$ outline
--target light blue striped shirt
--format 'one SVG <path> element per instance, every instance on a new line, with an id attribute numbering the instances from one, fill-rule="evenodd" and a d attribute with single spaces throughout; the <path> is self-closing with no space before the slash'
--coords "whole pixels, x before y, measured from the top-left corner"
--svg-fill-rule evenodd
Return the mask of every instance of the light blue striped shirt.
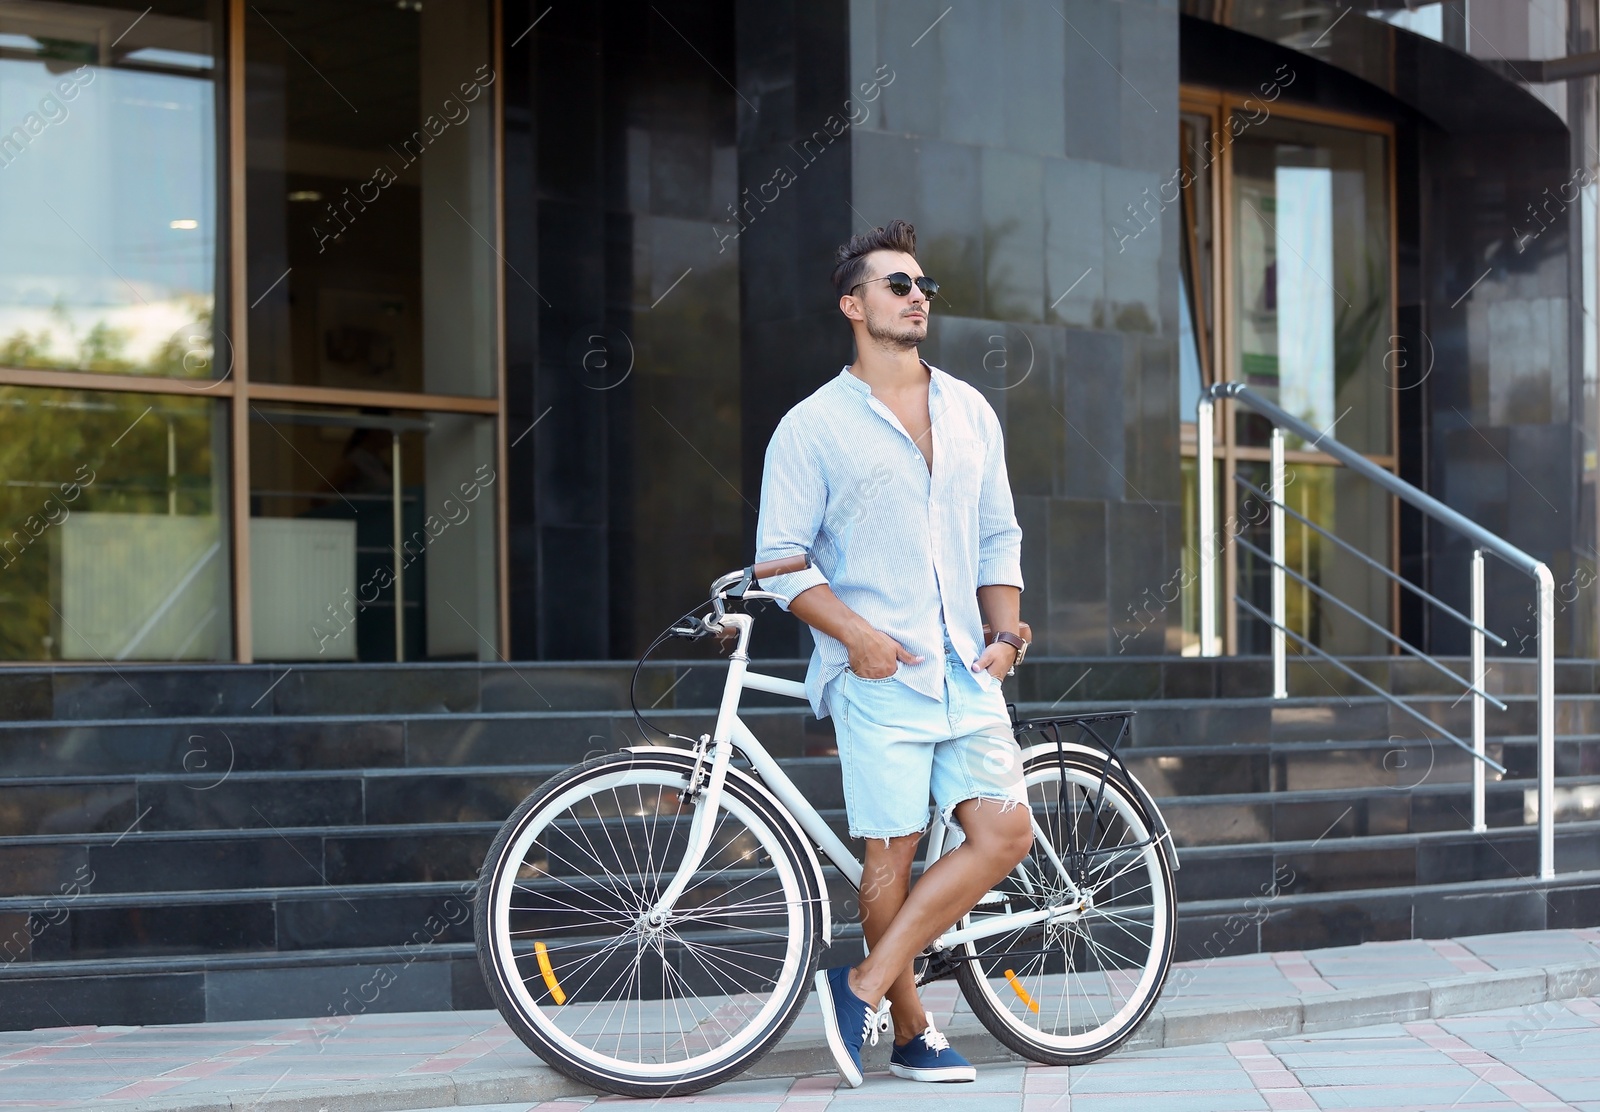
<path id="1" fill-rule="evenodd" d="M 931 366 L 929 400 L 934 449 L 931 476 L 921 453 L 893 413 L 848 368 L 789 411 L 776 428 L 766 454 L 757 532 L 757 561 L 811 552 L 813 568 L 763 581 L 762 587 L 790 598 L 825 582 L 847 606 L 925 661 L 900 665 L 897 676 L 906 686 L 933 698 L 943 697 L 945 637 L 969 667 L 982 652 L 982 623 L 976 588 L 994 584 L 1021 586 L 1020 533 L 1008 480 L 1002 430 L 993 409 L 977 389 Z M 805 685 L 815 715 L 826 718 L 825 685 L 848 667 L 848 652 L 842 643 L 814 628 L 815 647 Z"/>

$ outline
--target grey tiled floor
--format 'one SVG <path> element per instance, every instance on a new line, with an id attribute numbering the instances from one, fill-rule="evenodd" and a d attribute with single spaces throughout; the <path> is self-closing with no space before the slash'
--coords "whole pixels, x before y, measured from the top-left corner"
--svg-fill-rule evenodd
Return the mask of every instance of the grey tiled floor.
<path id="1" fill-rule="evenodd" d="M 1572 1107 L 1600 1112 L 1600 1005 L 1588 998 L 1489 1014 L 1291 1039 L 1117 1054 L 1087 1067 L 1061 1068 L 986 1066 L 977 1085 L 938 1087 L 936 1103 L 957 1108 L 1052 1109 L 1064 1112 L 1344 1108 L 1374 1109 Z M 313 1091 L 363 1083 L 370 1089 L 392 1079 L 448 1078 L 458 1082 L 543 1068 L 493 1012 L 364 1014 L 345 1021 L 299 1019 L 135 1028 L 69 1028 L 0 1034 L 0 1109 L 91 1109 L 134 1100 L 157 1102 L 243 1093 L 245 1103 L 265 1089 Z M 1162 1006 L 1314 995 L 1367 985 L 1596 959 L 1600 954 L 1599 928 L 1238 956 L 1178 965 L 1169 980 Z M 741 1081 L 682 1102 L 744 1108 L 907 1107 L 926 1112 L 930 1089 L 879 1073 L 862 1090 L 839 1090 L 831 1078 Z M 959 1045 L 977 1026 L 949 981 L 924 994 L 930 1011 Z M 820 1018 L 811 1002 L 787 1038 L 786 1047 L 820 1039 Z M 594 1098 L 571 1098 L 547 1105 L 568 1112 Z M 869 1068 L 882 1069 L 886 1048 L 869 1057 Z"/>
<path id="2" fill-rule="evenodd" d="M 692 1107 L 807 1112 L 926 1111 L 931 1103 L 961 1112 L 1241 1112 L 1248 1110 L 1374 1109 L 1384 1112 L 1483 1112 L 1524 1109 L 1571 1109 L 1600 1112 L 1600 1005 L 1590 998 L 1466 1016 L 1259 1042 L 1158 1050 L 1118 1055 L 1086 1067 L 992 1066 L 981 1070 L 978 1084 L 928 1087 L 871 1072 L 862 1088 L 850 1091 L 832 1078 L 786 1078 L 734 1083 L 693 1097 L 655 1101 L 573 1098 L 539 1104 L 483 1105 L 449 1112 L 573 1112 L 592 1103 L 596 1112 L 613 1107 Z"/>

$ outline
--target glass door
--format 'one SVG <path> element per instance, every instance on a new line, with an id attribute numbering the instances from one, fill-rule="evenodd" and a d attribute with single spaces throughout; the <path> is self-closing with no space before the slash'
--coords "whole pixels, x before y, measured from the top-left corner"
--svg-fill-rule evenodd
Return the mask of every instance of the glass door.
<path id="1" fill-rule="evenodd" d="M 1191 315 L 1179 333 L 1185 416 L 1192 423 L 1194 399 L 1207 368 L 1202 354 L 1214 355 L 1218 381 L 1239 381 L 1381 466 L 1394 470 L 1394 404 L 1383 360 L 1394 328 L 1391 135 L 1385 124 L 1277 103 L 1265 114 L 1261 104 L 1203 90 L 1186 90 L 1182 140 L 1196 195 L 1215 197 L 1208 210 L 1187 202 L 1183 294 Z M 1311 442 L 1287 438 L 1286 562 L 1290 569 L 1286 624 L 1330 653 L 1386 653 L 1383 639 L 1317 593 L 1325 589 L 1385 628 L 1394 627 L 1394 601 L 1389 581 L 1321 536 L 1319 528 L 1348 542 L 1381 564 L 1394 565 L 1395 507 L 1391 498 L 1341 467 Z M 1217 429 L 1221 531 L 1267 550 L 1271 544 L 1264 506 L 1234 476 L 1263 490 L 1267 485 L 1271 424 L 1243 407 L 1226 407 L 1233 417 Z M 1225 600 L 1240 595 L 1264 611 L 1270 611 L 1270 567 L 1243 546 L 1230 544 L 1220 587 Z M 1223 635 L 1227 651 L 1254 654 L 1270 650 L 1269 627 L 1228 604 Z M 1197 601 L 1186 603 L 1186 642 L 1197 642 Z M 1192 461 L 1185 466 L 1186 504 L 1192 504 L 1196 478 Z M 1214 279 L 1222 296 L 1214 300 L 1192 294 Z M 1193 457 L 1193 435 L 1186 431 L 1183 449 Z M 1197 526 L 1187 525 L 1197 546 Z"/>

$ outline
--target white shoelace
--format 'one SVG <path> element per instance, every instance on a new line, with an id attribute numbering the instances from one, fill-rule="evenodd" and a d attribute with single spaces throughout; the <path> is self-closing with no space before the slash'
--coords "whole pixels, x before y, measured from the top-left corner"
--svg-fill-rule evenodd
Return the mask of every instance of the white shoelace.
<path id="1" fill-rule="evenodd" d="M 937 1054 L 949 1049 L 950 1045 L 947 1037 L 937 1030 L 931 1021 L 922 1036 L 926 1046 Z"/>
<path id="2" fill-rule="evenodd" d="M 868 1008 L 864 1019 L 863 1036 L 863 1044 L 877 1045 L 881 1033 L 889 1031 L 892 1027 L 892 1020 L 890 1010 L 890 1005 L 886 1002 L 875 1012 Z"/>

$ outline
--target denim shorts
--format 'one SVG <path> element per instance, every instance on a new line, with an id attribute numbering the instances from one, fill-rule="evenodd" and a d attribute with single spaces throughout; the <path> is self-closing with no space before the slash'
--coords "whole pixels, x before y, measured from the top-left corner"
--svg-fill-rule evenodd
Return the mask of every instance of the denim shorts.
<path id="1" fill-rule="evenodd" d="M 1027 805 L 1020 749 L 1014 737 L 999 680 L 972 672 L 947 644 L 944 699 L 934 699 L 913 690 L 894 677 L 864 679 L 847 670 L 829 682 L 827 698 L 835 726 L 850 836 L 857 838 L 891 838 L 924 832 L 928 825 L 930 792 L 946 821 L 955 827 L 954 806 L 972 798 Z"/>

